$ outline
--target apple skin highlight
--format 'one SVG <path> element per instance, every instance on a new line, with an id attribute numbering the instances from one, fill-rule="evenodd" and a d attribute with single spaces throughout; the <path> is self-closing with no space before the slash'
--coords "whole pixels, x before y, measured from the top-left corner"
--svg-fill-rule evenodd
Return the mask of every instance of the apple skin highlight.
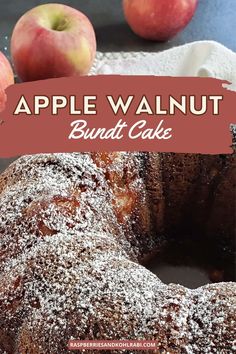
<path id="1" fill-rule="evenodd" d="M 198 0 L 127 0 L 123 0 L 123 4 L 124 14 L 128 24 L 135 34 L 145 39 L 157 41 L 165 41 L 171 38 L 184 28 L 185 28 L 192 18 L 196 10 L 197 6 Z"/>
<path id="2" fill-rule="evenodd" d="M 20 18 L 15 27 L 12 35 L 11 44 L 11 52 L 16 72 L 22 81 L 30 81 L 41 80 L 51 78 L 88 74 L 94 60 L 96 52 L 96 39 L 93 27 L 87 17 L 77 10 L 65 5 L 57 4 L 46 4 L 34 8 L 26 13 Z"/>
<path id="3" fill-rule="evenodd" d="M 11 66 L 8 60 L 5 55 L 1 52 L 0 53 L 0 112 L 4 109 L 6 101 L 6 97 L 5 90 L 6 88 L 14 83 L 14 74 Z"/>
<path id="4" fill-rule="evenodd" d="M 12 68 L 9 61 L 8 60 L 5 55 L 1 52 L 0 53 L 0 84 L 1 88 L 5 90 L 7 87 L 14 83 L 14 76 Z"/>

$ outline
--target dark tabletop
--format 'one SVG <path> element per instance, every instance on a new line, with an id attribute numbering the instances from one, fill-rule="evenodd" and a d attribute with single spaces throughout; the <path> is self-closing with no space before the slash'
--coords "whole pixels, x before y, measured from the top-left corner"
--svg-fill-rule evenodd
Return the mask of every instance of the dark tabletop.
<path id="1" fill-rule="evenodd" d="M 141 50 L 150 51 L 159 51 L 186 43 L 198 40 L 216 40 L 236 52 L 236 0 L 199 0 L 199 5 L 196 13 L 193 19 L 183 32 L 179 34 L 169 42 L 163 43 L 156 43 L 143 40 L 134 35 L 126 23 L 123 14 L 121 0 L 62 0 L 64 1 L 57 0 L 56 3 L 64 3 L 79 9 L 87 15 L 94 25 L 97 37 L 98 46 L 98 50 L 103 51 L 137 51 Z M 20 0 L 14 1 L 0 0 L 0 49 L 9 54 L 9 41 L 14 25 L 21 15 L 29 9 L 37 5 L 53 1 Z M 9 162 L 0 158 L 0 172 Z"/>
<path id="2" fill-rule="evenodd" d="M 125 22 L 122 9 L 122 1 L 120 0 L 57 0 L 56 3 L 63 3 L 79 9 L 89 17 L 95 27 L 98 44 L 98 50 L 105 51 L 123 51 L 137 50 L 158 51 L 178 45 L 197 40 L 215 40 L 236 51 L 236 0 L 199 0 L 199 5 L 196 14 L 192 21 L 183 32 L 167 43 L 161 43 L 161 44 L 144 41 L 133 34 Z M 10 36 L 14 25 L 19 17 L 29 9 L 37 5 L 53 1 L 46 1 L 24 0 L 10 1 L 0 0 L 0 47 L 5 46 L 4 39 L 5 35 Z"/>

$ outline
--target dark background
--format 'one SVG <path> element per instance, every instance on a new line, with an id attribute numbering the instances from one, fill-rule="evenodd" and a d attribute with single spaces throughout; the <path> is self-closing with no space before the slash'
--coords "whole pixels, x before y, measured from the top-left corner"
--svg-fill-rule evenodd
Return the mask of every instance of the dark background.
<path id="1" fill-rule="evenodd" d="M 133 34 L 125 22 L 122 9 L 122 0 L 77 0 L 49 1 L 20 0 L 10 1 L 0 0 L 0 47 L 5 46 L 4 39 L 5 35 L 10 36 L 15 23 L 22 14 L 31 8 L 38 5 L 50 2 L 64 3 L 79 9 L 89 17 L 95 27 L 98 44 L 98 50 L 105 51 L 123 51 L 137 50 L 158 51 L 178 45 L 197 40 L 215 40 L 236 51 L 236 0 L 199 0 L 199 5 L 196 14 L 192 21 L 183 32 L 170 41 L 164 44 L 153 43 L 140 39 Z"/>

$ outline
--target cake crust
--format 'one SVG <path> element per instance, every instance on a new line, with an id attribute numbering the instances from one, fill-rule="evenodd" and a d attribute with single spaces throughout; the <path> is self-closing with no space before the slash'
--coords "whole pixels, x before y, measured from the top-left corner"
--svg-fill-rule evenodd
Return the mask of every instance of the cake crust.
<path id="1" fill-rule="evenodd" d="M 235 351 L 236 305 L 236 284 L 232 282 L 211 284 L 192 290 L 176 284 L 165 284 L 141 264 L 154 253 L 158 255 L 166 244 L 166 229 L 177 225 L 183 216 L 179 211 L 172 215 L 171 208 L 176 209 L 181 205 L 187 211 L 196 173 L 201 180 L 200 197 L 204 198 L 209 192 L 203 188 L 205 183 L 211 184 L 217 176 L 218 184 L 215 192 L 217 203 L 223 202 L 223 193 L 218 186 L 224 186 L 226 195 L 232 186 L 228 179 L 232 173 L 231 164 L 223 178 L 221 160 L 205 157 L 204 161 L 198 157 L 179 154 L 123 153 L 90 153 L 56 154 L 26 156 L 13 163 L 0 179 L 0 354 L 63 354 L 68 352 L 67 347 L 69 339 L 109 339 L 116 340 L 153 339 L 158 341 L 157 353 L 214 353 L 231 354 Z M 226 223 L 230 234 L 232 217 L 228 211 L 224 211 Z M 208 232 L 203 236 L 211 238 L 216 229 L 207 222 Z M 219 213 L 216 205 L 212 203 L 212 218 Z M 133 351 L 120 351 L 120 353 L 136 353 Z M 199 212 L 194 221 L 202 218 Z M 224 230 L 219 228 L 218 233 L 224 235 Z M 205 175 L 212 170 L 212 176 Z"/>

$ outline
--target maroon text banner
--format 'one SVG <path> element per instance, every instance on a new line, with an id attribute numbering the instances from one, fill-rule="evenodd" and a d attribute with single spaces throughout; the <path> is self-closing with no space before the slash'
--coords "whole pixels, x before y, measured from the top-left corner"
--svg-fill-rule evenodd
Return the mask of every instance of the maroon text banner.
<path id="1" fill-rule="evenodd" d="M 232 137 L 230 131 L 230 125 L 236 121 L 236 92 L 228 90 L 225 86 L 230 83 L 219 80 L 207 78 L 184 78 L 141 76 L 93 76 L 87 77 L 54 79 L 13 85 L 7 89 L 7 102 L 5 108 L 0 114 L 0 157 L 9 157 L 25 154 L 56 152 L 103 151 L 148 151 L 217 154 L 222 153 L 232 153 Z"/>

